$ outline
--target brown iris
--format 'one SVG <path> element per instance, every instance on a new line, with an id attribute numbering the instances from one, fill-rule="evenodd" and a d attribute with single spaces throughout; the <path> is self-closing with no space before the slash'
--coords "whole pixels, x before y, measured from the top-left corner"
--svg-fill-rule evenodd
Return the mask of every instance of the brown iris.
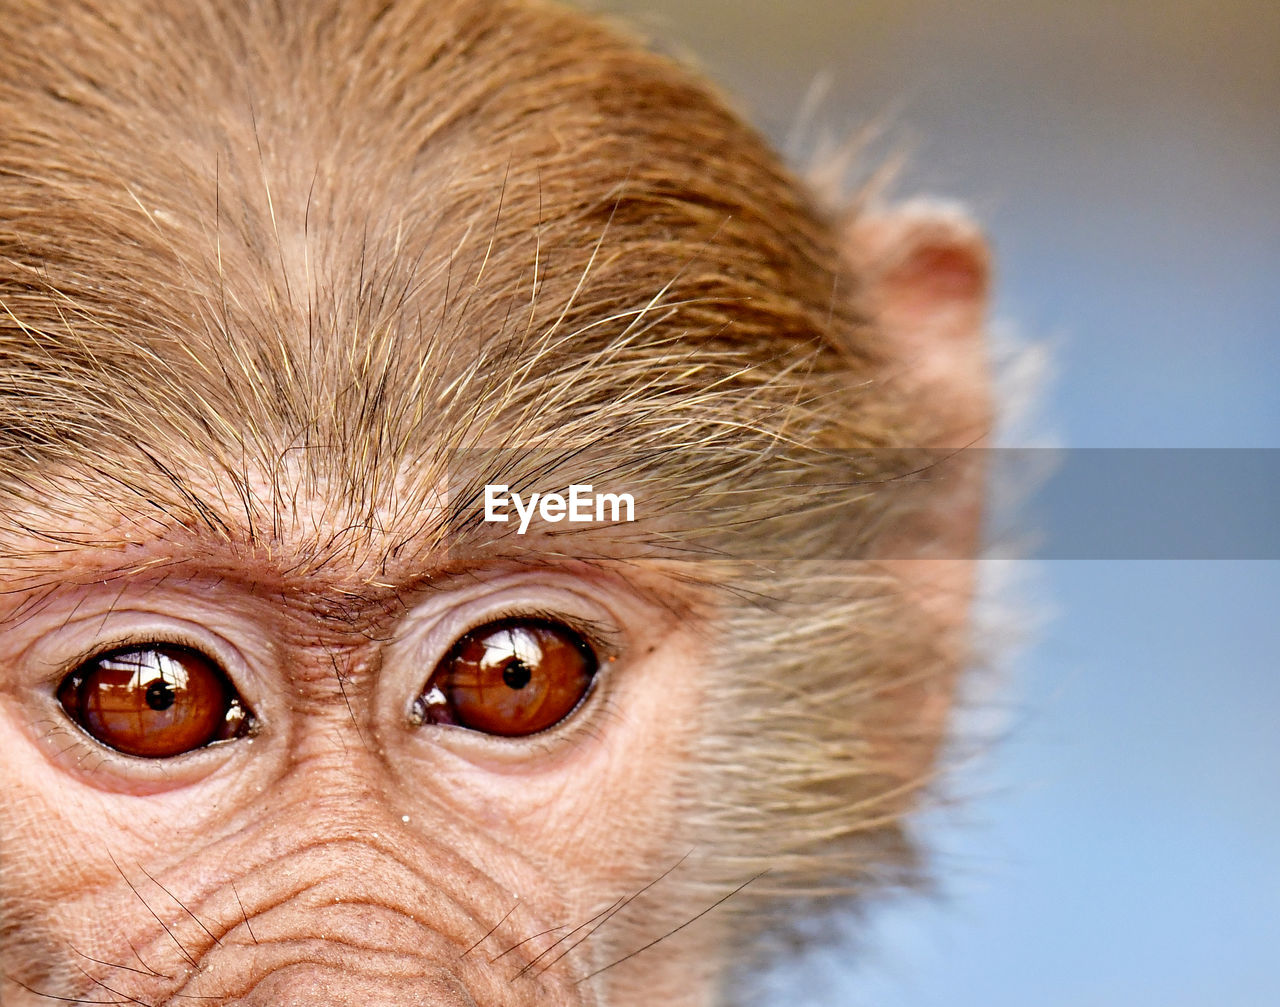
<path id="1" fill-rule="evenodd" d="M 68 715 L 97 741 L 126 754 L 150 758 L 174 757 L 214 742 L 246 734 L 250 719 L 233 687 L 218 666 L 202 654 L 184 647 L 157 644 L 118 649 L 91 659 L 66 677 L 58 688 L 58 698 Z"/>
<path id="2" fill-rule="evenodd" d="M 457 725 L 496 736 L 524 736 L 544 730 L 564 719 L 585 696 L 598 666 L 595 654 L 579 634 L 559 622 L 533 618 L 512 618 L 481 625 L 458 640 L 436 668 L 416 709 L 424 722 Z"/>

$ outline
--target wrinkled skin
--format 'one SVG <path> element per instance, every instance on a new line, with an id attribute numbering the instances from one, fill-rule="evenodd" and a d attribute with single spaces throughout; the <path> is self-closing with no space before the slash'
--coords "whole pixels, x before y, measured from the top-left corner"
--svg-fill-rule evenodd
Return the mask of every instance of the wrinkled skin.
<path id="1" fill-rule="evenodd" d="M 6 919 L 8 949 L 57 945 L 50 935 L 70 935 L 60 956 L 83 974 L 23 975 L 31 989 L 84 997 L 182 1003 L 195 996 L 245 1004 L 374 1003 L 453 1005 L 599 1002 L 567 969 L 524 968 L 566 931 L 519 944 L 549 928 L 582 923 L 637 887 L 632 863 L 661 863 L 663 808 L 690 725 L 664 715 L 673 706 L 697 708 L 692 639 L 655 602 L 613 577 L 494 571 L 360 614 L 355 629 L 319 634 L 311 611 L 264 597 L 261 575 L 252 585 L 211 578 L 194 564 L 159 581 L 81 588 L 50 597 L 9 625 L 3 638 L 4 683 L 0 743 L 6 753 L 4 831 L 6 906 L 40 907 Z M 411 728 L 405 702 L 461 626 L 509 606 L 572 612 L 620 628 L 627 654 L 642 654 L 597 689 L 568 732 L 550 739 L 494 739 L 448 727 Z M 196 642 L 225 660 L 264 724 L 258 736 L 159 763 L 111 753 L 71 727 L 50 695 L 50 673 L 103 640 L 138 634 Z M 645 989 L 670 988 L 670 1002 L 698 1003 L 689 970 L 676 958 L 663 975 L 646 974 Z M 601 967 L 589 942 L 576 953 L 577 969 Z M 48 1002 L 7 987 L 5 1004 Z"/>

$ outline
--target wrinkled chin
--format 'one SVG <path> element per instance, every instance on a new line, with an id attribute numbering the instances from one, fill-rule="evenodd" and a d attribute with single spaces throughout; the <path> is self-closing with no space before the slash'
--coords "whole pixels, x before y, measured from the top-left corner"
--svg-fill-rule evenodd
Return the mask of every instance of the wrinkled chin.
<path id="1" fill-rule="evenodd" d="M 539 955 L 545 943 L 514 936 L 472 948 L 397 907 L 353 901 L 326 905 L 301 905 L 291 900 L 245 920 L 215 938 L 210 930 L 196 940 L 190 927 L 171 925 L 153 941 L 125 946 L 138 949 L 134 955 L 104 952 L 76 953 L 73 961 L 63 954 L 59 967 L 24 976 L 10 973 L 0 995 L 4 1007 L 31 1007 L 56 1001 L 72 1004 L 138 1004 L 153 1007 L 417 1007 L 600 1007 L 600 998 L 576 978 L 584 974 L 583 963 L 572 969 L 568 960 L 547 966 L 554 956 Z"/>
<path id="2" fill-rule="evenodd" d="M 164 999 L 138 1001 L 173 1007 L 190 1007 L 195 1002 L 211 1007 L 533 1007 L 594 1007 L 595 1002 L 564 968 L 545 973 L 518 951 L 496 962 L 486 952 L 461 953 L 455 943 L 415 921 L 400 919 L 401 926 L 360 927 L 355 920 L 389 916 L 382 907 L 346 906 L 300 916 L 295 932 L 247 943 L 225 941 L 208 949 L 180 986 Z"/>
<path id="3" fill-rule="evenodd" d="M 529 1001 L 498 1000 L 475 994 L 461 977 L 438 970 L 415 976 L 378 974 L 375 961 L 368 964 L 376 971 L 366 971 L 309 962 L 294 964 L 274 970 L 253 983 L 250 988 L 231 997 L 199 1002 L 226 1007 L 346 1007 L 384 1005 L 391 1007 L 484 1007 L 488 1004 L 503 1004 Z M 179 993 L 163 1003 L 165 1007 L 188 1007 L 193 1002 L 190 994 Z"/>

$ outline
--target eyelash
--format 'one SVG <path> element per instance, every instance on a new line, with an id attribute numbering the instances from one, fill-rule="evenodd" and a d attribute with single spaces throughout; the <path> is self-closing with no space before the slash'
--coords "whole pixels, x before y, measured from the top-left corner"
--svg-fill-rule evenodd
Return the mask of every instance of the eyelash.
<path id="1" fill-rule="evenodd" d="M 153 634 L 145 633 L 130 633 L 108 639 L 82 652 L 75 657 L 58 665 L 58 670 L 49 680 L 54 691 L 66 677 L 96 658 L 115 652 L 133 649 L 142 649 L 150 645 L 168 646 L 185 648 L 206 655 L 238 690 L 238 684 L 219 654 L 209 652 L 208 648 L 172 632 L 161 630 Z"/>
<path id="2" fill-rule="evenodd" d="M 576 614 L 535 606 L 512 605 L 500 607 L 470 622 L 453 639 L 458 640 L 470 633 L 490 623 L 510 619 L 530 619 L 565 625 L 580 636 L 596 654 L 602 671 L 606 665 L 616 662 L 623 652 L 624 646 L 621 632 L 607 624 Z"/>

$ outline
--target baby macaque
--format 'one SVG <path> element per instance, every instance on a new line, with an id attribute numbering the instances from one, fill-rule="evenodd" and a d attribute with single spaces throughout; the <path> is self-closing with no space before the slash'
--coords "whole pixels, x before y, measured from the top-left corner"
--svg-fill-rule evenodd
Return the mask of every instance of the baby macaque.
<path id="1" fill-rule="evenodd" d="M 983 243 L 962 217 L 922 204 L 822 207 L 700 82 L 577 12 L 529 0 L 0 0 L 0 1004 L 700 1007 L 726 1002 L 734 975 L 829 904 L 915 877 L 920 863 L 902 822 L 931 779 L 964 642 L 981 477 L 971 465 L 934 484 L 903 519 L 891 491 L 916 451 L 977 444 L 988 422 L 981 334 L 987 277 Z"/>

